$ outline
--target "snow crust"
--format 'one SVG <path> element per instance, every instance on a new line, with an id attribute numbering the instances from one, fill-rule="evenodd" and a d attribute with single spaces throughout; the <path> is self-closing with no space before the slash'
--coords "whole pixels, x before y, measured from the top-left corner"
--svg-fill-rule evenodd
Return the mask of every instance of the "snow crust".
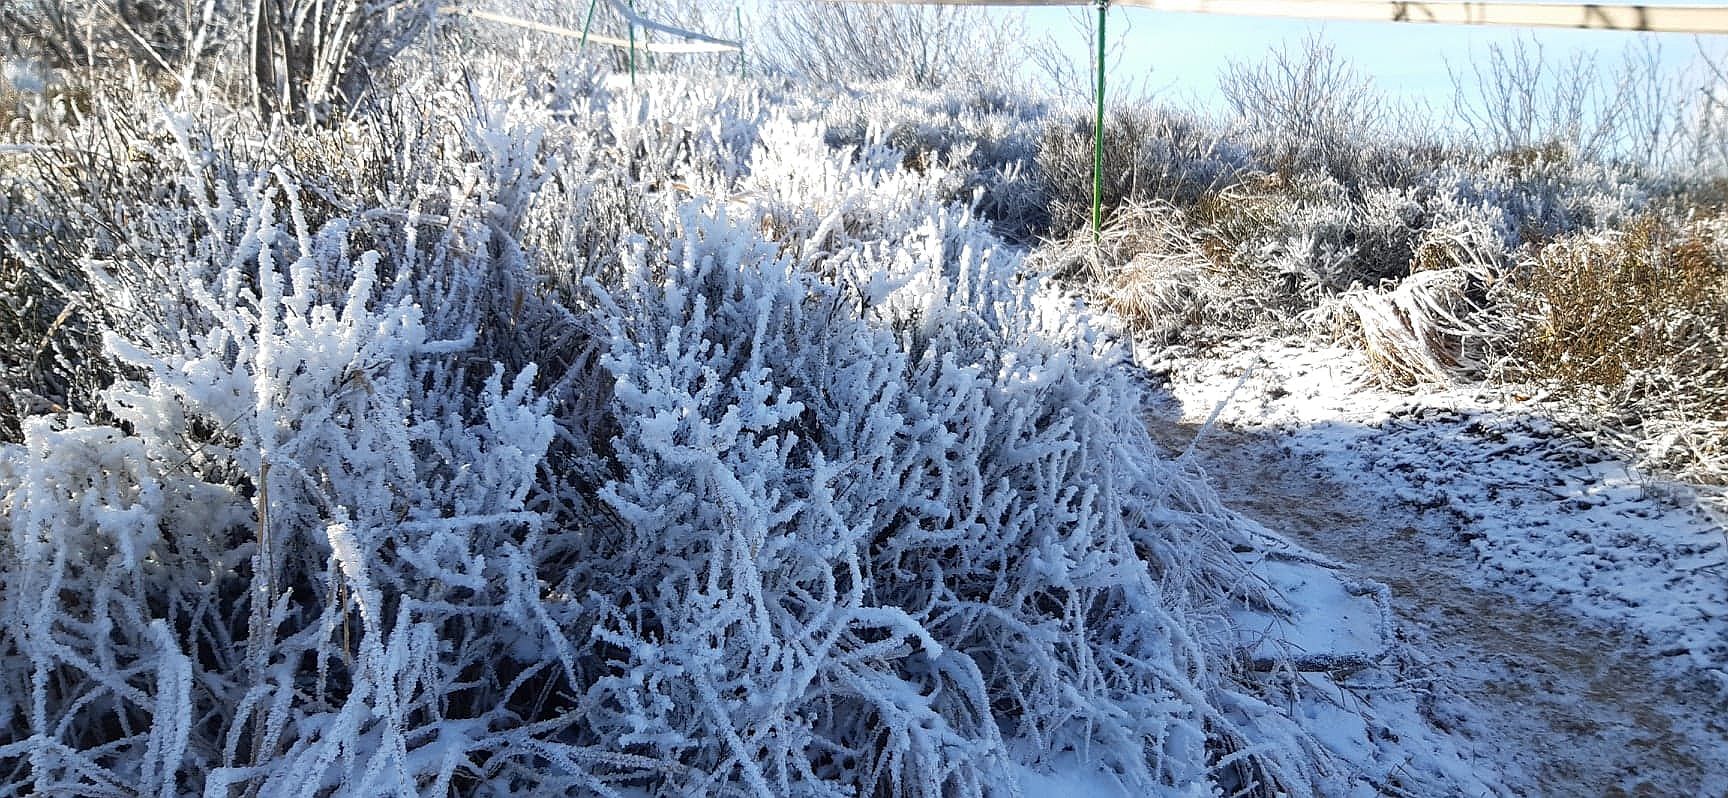
<path id="1" fill-rule="evenodd" d="M 1151 368 L 1162 395 L 1152 418 L 1162 440 L 1206 468 L 1227 503 L 1320 549 L 1347 579 L 1382 579 L 1389 587 L 1396 641 L 1387 655 L 1333 683 L 1334 700 L 1303 709 L 1328 749 L 1367 773 L 1391 776 L 1379 789 L 1427 794 L 1491 795 L 1618 790 L 1628 794 L 1717 794 L 1728 787 L 1728 729 L 1719 720 L 1728 697 L 1722 688 L 1723 527 L 1695 491 L 1635 472 L 1589 435 L 1552 420 L 1558 409 L 1519 391 L 1429 390 L 1415 395 L 1375 388 L 1359 352 L 1265 334 L 1202 355 L 1177 349 L 1142 350 L 1136 358 Z M 1332 639 L 1352 609 L 1309 588 L 1298 603 L 1317 627 L 1290 637 Z M 1421 768 L 1376 769 L 1387 757 L 1429 765 L 1435 781 L 1404 781 Z"/>
<path id="2" fill-rule="evenodd" d="M 1591 622 L 1632 628 L 1679 671 L 1702 671 L 1720 678 L 1728 653 L 1728 547 L 1723 524 L 1690 489 L 1636 471 L 1585 434 L 1557 423 L 1539 401 L 1510 390 L 1452 389 L 1409 394 L 1376 389 L 1368 382 L 1361 353 L 1353 350 L 1270 340 L 1247 345 L 1229 356 L 1187 365 L 1170 385 L 1176 398 L 1199 414 L 1234 394 L 1220 418 L 1243 429 L 1290 431 L 1280 439 L 1307 462 L 1388 501 L 1387 525 L 1403 527 L 1418 519 L 1432 522 L 1477 554 L 1469 580 L 1538 604 L 1554 605 Z"/>

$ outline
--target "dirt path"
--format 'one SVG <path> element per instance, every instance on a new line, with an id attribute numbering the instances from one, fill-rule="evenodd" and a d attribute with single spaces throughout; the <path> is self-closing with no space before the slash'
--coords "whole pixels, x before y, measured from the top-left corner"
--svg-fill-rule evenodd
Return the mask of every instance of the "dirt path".
<path id="1" fill-rule="evenodd" d="M 1356 485 L 1294 453 L 1284 432 L 1219 428 L 1210 431 L 1194 452 L 1227 505 L 1310 548 L 1348 565 L 1355 575 L 1390 585 L 1403 639 L 1425 663 L 1435 687 L 1427 711 L 1433 723 L 1506 772 L 1506 794 L 1554 796 L 1728 796 L 1728 731 L 1714 710 L 1721 699 L 1696 683 L 1661 676 L 1651 646 L 1559 611 L 1521 601 L 1505 593 L 1467 584 L 1460 575 L 1470 570 L 1474 555 L 1457 528 L 1442 529 L 1429 517 Z M 1176 452 L 1187 447 L 1198 427 L 1167 419 L 1152 424 L 1155 437 Z"/>

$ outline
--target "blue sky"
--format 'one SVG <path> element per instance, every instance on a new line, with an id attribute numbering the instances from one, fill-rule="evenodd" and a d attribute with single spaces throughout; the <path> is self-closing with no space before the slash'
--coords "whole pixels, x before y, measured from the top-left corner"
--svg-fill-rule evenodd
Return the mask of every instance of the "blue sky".
<path id="1" fill-rule="evenodd" d="M 1447 72 L 1447 60 L 1461 67 L 1492 42 L 1508 43 L 1516 36 L 1533 36 L 1548 54 L 1561 58 L 1575 52 L 1597 52 L 1605 63 L 1614 63 L 1639 34 L 1597 31 L 1541 30 L 1360 22 L 1317 22 L 1161 12 L 1120 7 L 1110 10 L 1109 30 L 1114 44 L 1117 32 L 1127 30 L 1115 79 L 1138 79 L 1188 100 L 1213 101 L 1218 71 L 1230 60 L 1255 60 L 1282 43 L 1297 44 L 1312 32 L 1321 32 L 1343 57 L 1372 77 L 1377 87 L 1394 96 L 1443 105 L 1451 103 L 1451 82 Z M 1092 13 L 1091 9 L 992 10 L 1003 21 L 1021 18 L 1035 39 L 1047 32 L 1073 44 L 1077 56 L 1085 46 L 1083 34 L 1072 26 L 1070 14 Z M 1674 69 L 1686 68 L 1695 61 L 1700 45 L 1718 56 L 1728 54 L 1728 38 L 1669 34 L 1642 34 L 1660 41 L 1664 64 Z"/>

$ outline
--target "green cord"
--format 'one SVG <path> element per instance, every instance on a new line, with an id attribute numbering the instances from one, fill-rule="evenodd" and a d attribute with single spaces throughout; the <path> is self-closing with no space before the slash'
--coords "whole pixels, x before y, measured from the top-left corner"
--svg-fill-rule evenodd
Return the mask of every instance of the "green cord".
<path id="1" fill-rule="evenodd" d="M 739 54 L 738 59 L 739 73 L 741 78 L 747 78 L 747 74 L 746 55 L 743 46 L 744 31 L 742 23 L 741 8 L 735 5 L 735 17 L 737 30 L 737 34 L 739 41 Z"/>
<path id="2" fill-rule="evenodd" d="M 627 21 L 627 25 L 629 33 L 629 50 L 628 67 L 632 87 L 636 86 L 636 39 L 633 21 Z M 628 3 L 629 8 L 633 11 L 634 6 L 633 1 Z"/>
<path id="3" fill-rule="evenodd" d="M 591 0 L 582 32 L 579 49 L 585 51 L 590 29 L 594 16 L 596 5 L 599 0 Z"/>
<path id="4" fill-rule="evenodd" d="M 1101 239 L 1101 214 L 1103 171 L 1104 137 L 1106 22 L 1109 0 L 1097 0 L 1098 17 L 1097 28 L 1096 109 L 1094 135 L 1093 191 L 1091 217 L 1095 243 Z"/>

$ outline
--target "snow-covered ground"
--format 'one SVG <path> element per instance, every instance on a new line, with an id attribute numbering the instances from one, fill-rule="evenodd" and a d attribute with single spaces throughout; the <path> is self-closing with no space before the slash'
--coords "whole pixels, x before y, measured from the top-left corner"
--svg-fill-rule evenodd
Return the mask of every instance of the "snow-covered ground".
<path id="1" fill-rule="evenodd" d="M 1138 360 L 1165 384 L 1165 402 L 1150 421 L 1156 437 L 1210 475 L 1226 504 L 1342 566 L 1332 584 L 1312 566 L 1279 564 L 1261 572 L 1303 610 L 1291 639 L 1345 654 L 1369 636 L 1360 606 L 1344 601 L 1378 583 L 1389 585 L 1398 641 L 1358 673 L 1324 681 L 1353 712 L 1311 716 L 1313 732 L 1384 794 L 1728 795 L 1728 729 L 1719 718 L 1728 701 L 1728 573 L 1723 526 L 1685 490 L 1634 473 L 1609 453 L 1548 420 L 1538 402 L 1464 389 L 1402 394 L 1370 387 L 1359 352 L 1286 340 L 1254 340 L 1201 356 L 1178 350 L 1140 353 Z M 1194 439 L 1215 411 L 1218 423 Z"/>

